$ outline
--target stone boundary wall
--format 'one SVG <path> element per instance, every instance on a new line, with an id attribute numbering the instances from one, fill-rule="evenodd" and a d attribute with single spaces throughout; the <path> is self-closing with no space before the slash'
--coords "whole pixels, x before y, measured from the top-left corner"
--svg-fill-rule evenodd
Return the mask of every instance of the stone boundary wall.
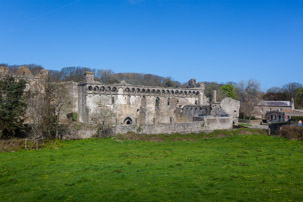
<path id="1" fill-rule="evenodd" d="M 205 131 L 209 131 L 221 129 L 231 129 L 232 127 L 232 119 L 228 117 L 206 117 L 205 116 L 204 121 L 199 121 L 187 123 L 181 123 L 161 124 L 155 125 L 133 126 L 117 126 L 114 131 L 115 134 L 124 134 L 130 132 L 132 132 L 140 134 L 166 134 L 179 133 L 183 134 L 190 133 L 197 133 Z"/>
<path id="2" fill-rule="evenodd" d="M 260 124 L 262 121 L 262 119 L 250 120 L 246 120 L 242 119 L 238 121 L 240 122 L 238 123 L 242 123 L 254 125 L 260 125 Z"/>
<path id="3" fill-rule="evenodd" d="M 232 129 L 232 119 L 228 117 L 205 117 L 204 121 L 199 121 L 187 123 L 180 123 L 162 124 L 154 125 L 134 126 L 136 125 L 126 126 L 124 125 L 113 128 L 113 134 L 125 134 L 129 132 L 140 134 L 165 134 L 182 133 L 180 134 L 196 133 L 221 129 Z M 89 138 L 93 137 L 96 133 L 96 129 L 88 128 L 89 129 L 84 129 L 73 131 L 71 135 L 64 136 L 63 139 L 82 139 Z"/>
<path id="4" fill-rule="evenodd" d="M 94 137 L 96 133 L 96 129 L 88 128 L 90 129 L 83 129 L 72 131 L 71 130 L 71 134 L 67 134 L 62 137 L 62 139 L 72 140 L 75 139 L 85 139 Z"/>

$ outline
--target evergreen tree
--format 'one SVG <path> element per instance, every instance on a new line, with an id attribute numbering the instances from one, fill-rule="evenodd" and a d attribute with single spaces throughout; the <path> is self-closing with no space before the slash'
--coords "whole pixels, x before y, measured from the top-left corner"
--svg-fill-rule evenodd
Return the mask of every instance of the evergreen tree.
<path id="1" fill-rule="evenodd" d="M 23 95 L 26 84 L 26 81 L 22 79 L 18 80 L 11 76 L 6 76 L 0 80 L 0 138 L 4 138 L 15 137 L 19 136 L 24 130 L 24 117 L 26 109 L 26 104 Z"/>

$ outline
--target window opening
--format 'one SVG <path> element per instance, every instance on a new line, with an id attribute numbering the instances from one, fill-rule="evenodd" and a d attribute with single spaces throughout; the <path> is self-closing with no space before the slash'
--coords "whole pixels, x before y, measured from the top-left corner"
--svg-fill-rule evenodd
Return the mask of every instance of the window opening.
<path id="1" fill-rule="evenodd" d="M 158 96 L 156 99 L 155 105 L 155 109 L 158 110 L 160 105 L 160 98 Z"/>
<path id="2" fill-rule="evenodd" d="M 130 117 L 126 117 L 128 118 L 125 118 L 124 123 L 126 125 L 131 125 L 132 123 L 132 119 Z"/>

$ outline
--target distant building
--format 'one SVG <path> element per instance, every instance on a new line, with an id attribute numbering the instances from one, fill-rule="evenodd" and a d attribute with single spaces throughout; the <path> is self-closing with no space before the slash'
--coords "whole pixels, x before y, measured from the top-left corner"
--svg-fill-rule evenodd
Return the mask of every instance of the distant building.
<path id="1" fill-rule="evenodd" d="M 267 118 L 266 114 L 268 113 L 266 112 L 278 112 L 289 111 L 293 111 L 295 108 L 293 98 L 292 101 L 265 101 L 263 100 L 258 103 L 254 108 L 254 111 L 253 116 L 260 119 L 265 119 Z"/>
<path id="2" fill-rule="evenodd" d="M 303 115 L 303 111 L 301 110 L 292 110 L 288 111 L 271 111 L 267 112 L 265 116 L 268 122 L 273 123 L 281 122 L 285 122 L 289 121 L 292 117 L 302 117 Z"/>

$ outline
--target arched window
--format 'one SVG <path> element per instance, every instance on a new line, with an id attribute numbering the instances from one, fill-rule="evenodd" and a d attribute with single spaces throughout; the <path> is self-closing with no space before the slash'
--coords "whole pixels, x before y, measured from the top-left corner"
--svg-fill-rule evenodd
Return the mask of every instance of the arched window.
<path id="1" fill-rule="evenodd" d="M 128 118 L 125 118 L 124 123 L 126 125 L 131 125 L 133 121 L 132 120 L 130 117 L 126 117 Z"/>

